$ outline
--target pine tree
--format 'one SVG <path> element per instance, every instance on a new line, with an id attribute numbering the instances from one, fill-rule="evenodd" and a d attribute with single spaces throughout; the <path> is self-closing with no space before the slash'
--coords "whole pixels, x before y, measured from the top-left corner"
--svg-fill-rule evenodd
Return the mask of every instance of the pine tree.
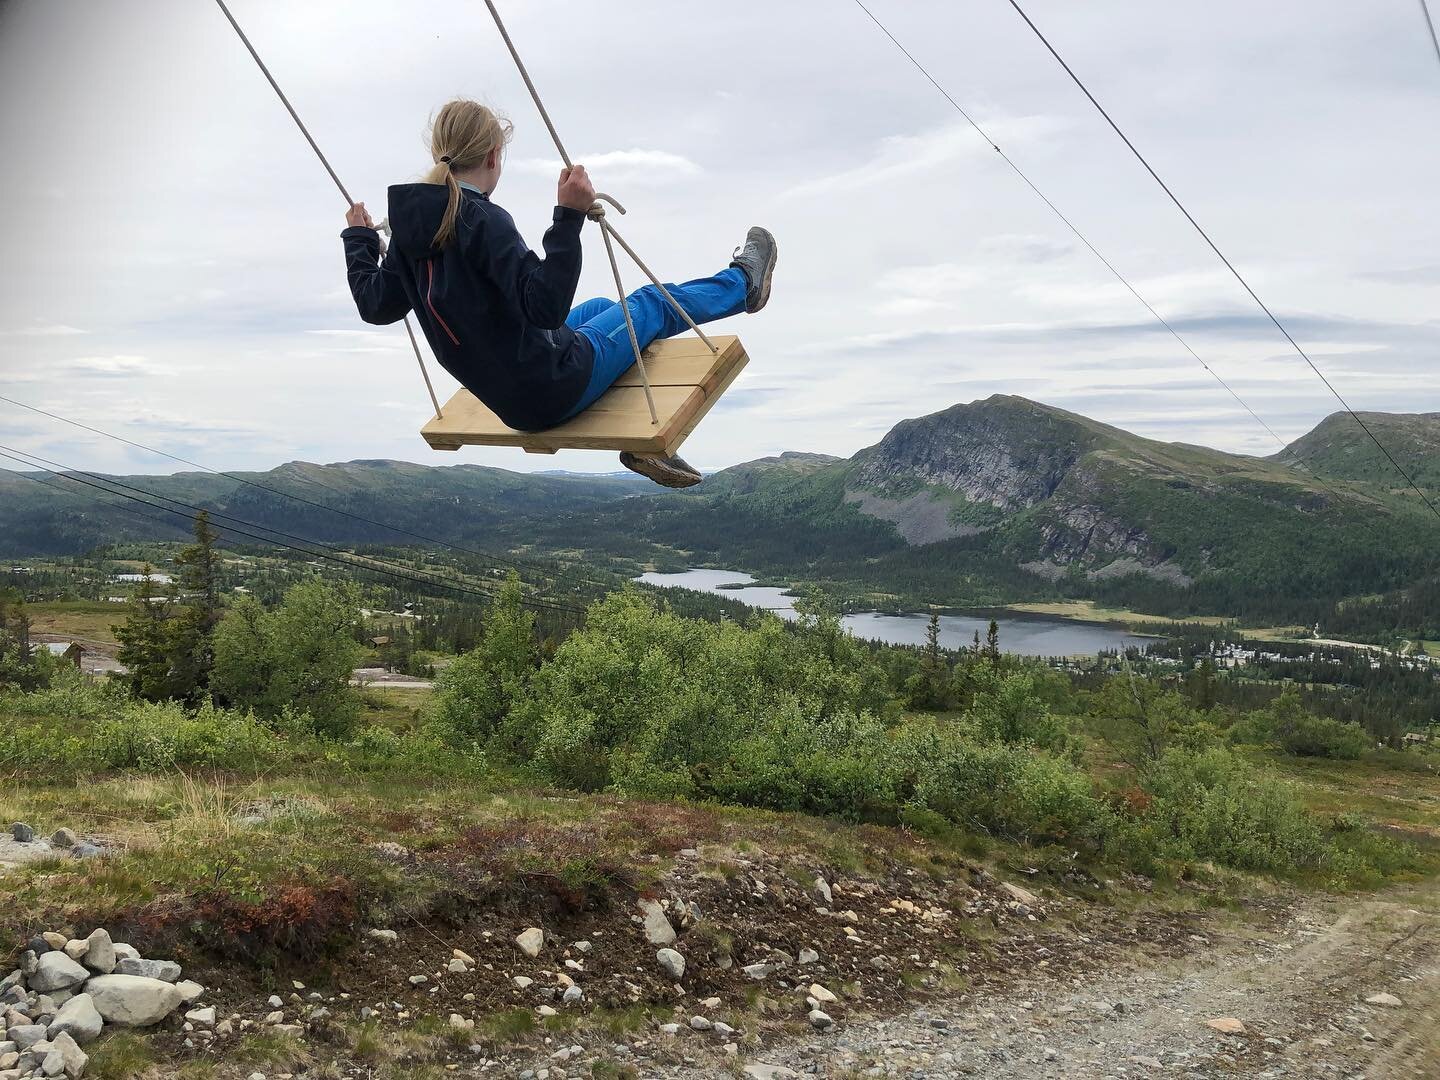
<path id="1" fill-rule="evenodd" d="M 195 704 L 208 697 L 210 681 L 214 665 L 213 633 L 221 618 L 219 560 L 215 545 L 219 535 L 210 525 L 207 513 L 202 510 L 196 516 L 194 528 L 195 543 L 184 548 L 176 557 L 179 587 L 188 603 L 170 623 L 171 642 L 172 694 Z"/>
<path id="2" fill-rule="evenodd" d="M 1000 661 L 999 634 L 997 622 L 993 619 L 989 623 L 985 653 L 992 665 L 998 665 Z"/>
<path id="3" fill-rule="evenodd" d="M 133 693 L 148 700 L 159 701 L 171 696 L 173 685 L 171 662 L 171 642 L 169 598 L 156 593 L 152 568 L 147 564 L 143 569 L 143 577 L 132 601 L 123 624 L 112 628 L 121 646 L 117 659 L 129 670 L 126 679 Z"/>

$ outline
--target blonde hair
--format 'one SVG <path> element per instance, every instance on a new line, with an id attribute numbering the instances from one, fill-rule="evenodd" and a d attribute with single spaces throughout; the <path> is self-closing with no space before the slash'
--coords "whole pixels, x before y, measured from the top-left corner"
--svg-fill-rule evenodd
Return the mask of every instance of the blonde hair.
<path id="1" fill-rule="evenodd" d="M 513 130 L 510 122 L 483 104 L 467 99 L 457 99 L 446 103 L 432 119 L 430 131 L 431 151 L 435 164 L 423 178 L 424 183 L 443 184 L 448 188 L 448 201 L 444 215 L 433 240 L 434 246 L 444 248 L 454 238 L 456 221 L 461 203 L 461 189 L 454 173 L 482 165 L 492 152 L 502 151 L 509 141 Z"/>

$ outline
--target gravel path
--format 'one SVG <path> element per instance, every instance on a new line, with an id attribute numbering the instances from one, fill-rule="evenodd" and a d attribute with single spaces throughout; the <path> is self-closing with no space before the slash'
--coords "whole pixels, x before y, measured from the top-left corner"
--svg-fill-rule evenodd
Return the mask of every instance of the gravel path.
<path id="1" fill-rule="evenodd" d="M 1418 890 L 1368 899 L 1319 900 L 1292 911 L 1274 927 L 1237 926 L 1197 939 L 1193 956 L 1158 967 L 1146 964 L 1058 981 L 1039 975 L 1010 995 L 974 1001 L 964 994 L 953 1008 L 920 1010 L 897 1018 L 841 1024 L 832 1032 L 774 1046 L 746 1062 L 743 1075 L 759 1078 L 792 1076 L 941 1078 L 972 1077 L 1061 1080 L 1121 1077 L 1328 1077 L 1376 1080 L 1440 1077 L 1440 1034 L 1433 1020 L 1440 998 L 1440 888 L 1431 883 Z M 716 1067 L 699 1064 L 662 1075 L 675 1080 L 716 1076 Z M 1217 1018 L 1239 1019 L 1244 1033 L 1226 1035 L 1206 1025 Z M 1366 1003 L 1366 996 L 1392 994 L 1401 1004 Z"/>

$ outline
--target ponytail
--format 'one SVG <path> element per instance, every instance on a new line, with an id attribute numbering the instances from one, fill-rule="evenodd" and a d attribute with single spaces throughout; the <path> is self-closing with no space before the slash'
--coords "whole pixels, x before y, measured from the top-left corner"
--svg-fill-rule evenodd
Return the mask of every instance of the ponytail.
<path id="1" fill-rule="evenodd" d="M 431 149 L 435 164 L 423 178 L 424 183 L 445 185 L 448 189 L 446 210 L 433 239 L 434 247 L 444 248 L 454 240 L 462 198 L 461 188 L 453 171 L 468 169 L 483 164 L 492 153 L 502 152 L 513 132 L 511 124 L 484 105 L 465 99 L 457 99 L 444 105 L 431 123 Z"/>

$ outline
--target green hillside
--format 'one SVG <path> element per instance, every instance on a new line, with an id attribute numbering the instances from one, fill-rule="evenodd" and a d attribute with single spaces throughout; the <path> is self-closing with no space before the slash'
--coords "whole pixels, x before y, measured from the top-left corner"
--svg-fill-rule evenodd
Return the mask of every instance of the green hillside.
<path id="1" fill-rule="evenodd" d="M 1310 432 L 1293 442 L 1270 460 L 1323 477 L 1365 482 L 1400 491 L 1408 488 L 1375 442 L 1349 414 L 1337 413 L 1326 418 Z M 1362 412 L 1359 417 L 1405 472 L 1427 491 L 1440 491 L 1440 413 L 1418 414 L 1397 414 Z"/>

